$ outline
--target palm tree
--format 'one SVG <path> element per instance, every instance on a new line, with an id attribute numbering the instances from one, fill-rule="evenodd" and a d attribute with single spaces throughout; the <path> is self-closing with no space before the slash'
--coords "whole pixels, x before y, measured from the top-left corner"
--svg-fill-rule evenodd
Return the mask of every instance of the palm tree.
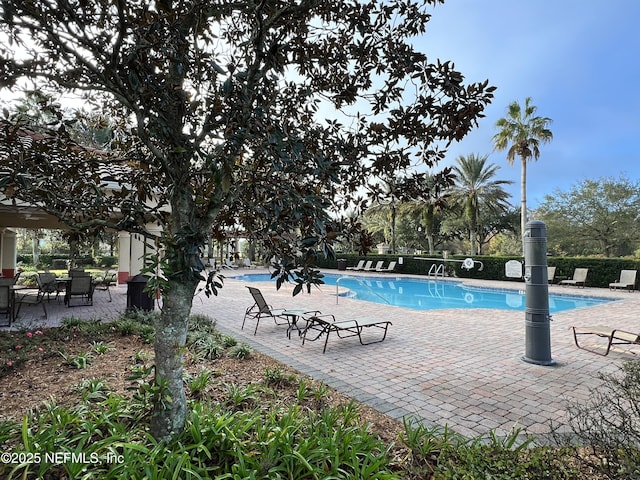
<path id="1" fill-rule="evenodd" d="M 372 232 L 383 231 L 385 236 L 385 241 L 390 240 L 390 249 L 391 253 L 396 253 L 396 232 L 397 216 L 399 204 L 398 191 L 400 180 L 396 178 L 382 179 L 384 186 L 383 192 L 377 197 L 372 205 L 367 210 L 367 214 L 372 216 L 379 215 L 379 221 L 382 220 L 382 224 L 372 228 L 372 224 L 366 224 Z"/>
<path id="2" fill-rule="evenodd" d="M 435 240 L 440 221 L 438 217 L 441 211 L 446 208 L 448 193 L 437 188 L 434 174 L 427 173 L 425 177 L 424 183 L 428 190 L 428 195 L 409 201 L 402 205 L 402 212 L 418 218 L 418 222 L 424 229 L 424 235 L 427 241 L 429 254 L 434 254 Z"/>
<path id="3" fill-rule="evenodd" d="M 516 100 L 509 105 L 507 116 L 496 121 L 496 127 L 500 129 L 498 133 L 494 135 L 493 140 L 495 150 L 504 150 L 511 144 L 507 153 L 507 159 L 510 165 L 514 165 L 515 157 L 519 156 L 521 160 L 521 234 L 523 236 L 527 220 L 526 181 L 526 165 L 528 160 L 532 158 L 536 160 L 540 157 L 539 146 L 541 142 L 546 143 L 552 141 L 553 135 L 548 127 L 552 120 L 547 117 L 535 116 L 537 108 L 531 103 L 532 99 L 528 96 L 525 100 L 524 111 Z"/>
<path id="4" fill-rule="evenodd" d="M 461 156 L 457 158 L 457 165 L 452 168 L 457 177 L 455 184 L 452 190 L 452 196 L 462 208 L 467 225 L 471 247 L 470 255 L 478 254 L 478 232 L 482 208 L 494 213 L 505 212 L 510 206 L 508 200 L 509 194 L 503 189 L 503 185 L 514 183 L 506 180 L 492 180 L 499 168 L 496 164 L 486 165 L 488 156 L 471 155 Z"/>

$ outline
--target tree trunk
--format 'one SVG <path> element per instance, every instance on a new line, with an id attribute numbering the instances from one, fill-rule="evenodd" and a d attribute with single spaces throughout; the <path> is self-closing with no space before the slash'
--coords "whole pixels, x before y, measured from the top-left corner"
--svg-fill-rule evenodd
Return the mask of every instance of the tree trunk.
<path id="1" fill-rule="evenodd" d="M 471 197 L 467 199 L 465 206 L 465 213 L 467 217 L 469 224 L 470 255 L 472 256 L 476 254 L 477 242 L 478 217 L 477 210 L 477 201 Z"/>
<path id="2" fill-rule="evenodd" d="M 431 256 L 434 252 L 434 218 L 435 214 L 433 205 L 428 205 L 423 213 L 422 221 L 425 226 L 425 231 L 428 244 L 428 251 Z"/>
<path id="3" fill-rule="evenodd" d="M 428 233 L 427 232 L 426 239 L 427 237 L 428 247 L 428 252 L 430 255 L 434 254 L 434 239 L 432 234 Z"/>
<path id="4" fill-rule="evenodd" d="M 391 208 L 391 253 L 397 253 L 396 250 L 396 225 L 397 215 L 396 208 L 394 203 L 392 203 Z"/>
<path id="5" fill-rule="evenodd" d="M 169 441 L 182 432 L 185 425 L 187 413 L 187 405 L 183 382 L 183 352 L 186 342 L 189 317 L 196 286 L 196 282 L 182 282 L 171 280 L 168 288 L 164 294 L 162 311 L 156 325 L 155 346 L 156 386 L 160 388 L 159 395 L 155 402 L 151 423 L 151 433 L 158 441 Z"/>
<path id="6" fill-rule="evenodd" d="M 34 230 L 33 232 L 32 249 L 32 255 L 33 263 L 34 267 L 38 268 L 39 264 L 40 251 L 39 244 L 38 232 Z"/>

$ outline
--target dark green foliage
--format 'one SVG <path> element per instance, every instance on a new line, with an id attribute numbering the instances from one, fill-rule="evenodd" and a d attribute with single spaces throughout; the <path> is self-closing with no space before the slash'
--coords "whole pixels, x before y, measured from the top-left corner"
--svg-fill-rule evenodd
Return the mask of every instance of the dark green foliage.
<path id="1" fill-rule="evenodd" d="M 563 450 L 555 450 L 549 447 L 534 446 L 532 438 L 523 437 L 520 430 L 515 430 L 503 437 L 499 437 L 492 431 L 487 438 L 478 437 L 473 439 L 468 439 L 444 427 L 428 427 L 405 419 L 404 424 L 405 430 L 400 439 L 409 450 L 405 468 L 417 478 L 428 472 L 428 477 L 440 480 L 481 479 L 512 480 L 518 479 L 555 480 L 579 479 L 580 472 L 566 464 L 568 457 Z"/>
<path id="2" fill-rule="evenodd" d="M 603 374 L 599 377 L 603 383 L 591 393 L 589 400 L 585 402 L 573 402 L 569 404 L 568 418 L 572 435 L 555 434 L 559 444 L 572 448 L 578 461 L 613 480 L 640 480 L 640 360 L 631 360 L 623 363 L 616 374 Z"/>
<path id="3" fill-rule="evenodd" d="M 638 211 L 640 207 L 640 182 L 622 175 L 616 178 L 608 177 L 593 179 L 583 179 L 564 192 L 557 189 L 551 194 L 545 196 L 544 200 L 536 210 L 536 217 L 546 223 L 549 237 L 550 249 L 557 254 L 572 255 L 600 255 L 608 257 L 631 255 L 637 250 L 640 240 Z"/>
<path id="4" fill-rule="evenodd" d="M 0 476 L 15 479 L 31 476 L 42 478 L 56 477 L 64 473 L 71 478 L 98 479 L 135 479 L 198 478 L 296 478 L 356 478 L 379 479 L 400 478 L 392 472 L 388 448 L 367 431 L 367 426 L 359 423 L 355 405 L 327 409 L 318 414 L 296 407 L 227 411 L 224 406 L 208 406 L 203 403 L 193 403 L 185 429 L 172 444 L 157 443 L 145 431 L 145 422 L 140 413 L 146 411 L 146 406 L 112 395 L 101 401 L 84 401 L 72 408 L 64 407 L 49 403 L 24 418 L 22 423 L 0 422 L 0 443 L 13 452 L 32 455 L 40 454 L 37 462 L 20 464 L 0 463 Z M 57 464 L 44 456 L 44 452 L 81 452 L 92 462 L 68 461 Z"/>
<path id="5" fill-rule="evenodd" d="M 595 258 L 570 258 L 549 256 L 546 263 L 550 266 L 556 266 L 556 278 L 561 277 L 567 278 L 571 277 L 575 268 L 589 268 L 589 273 L 587 279 L 587 286 L 604 288 L 608 288 L 609 283 L 615 282 L 623 269 L 640 270 L 640 261 L 631 259 Z M 448 258 L 455 261 L 445 263 L 447 274 L 454 277 L 520 282 L 524 281 L 506 277 L 505 272 L 505 263 L 511 260 L 516 260 L 524 263 L 523 258 L 518 256 L 473 256 L 474 261 L 482 262 L 483 266 L 481 271 L 477 263 L 472 270 L 462 269 L 462 262 L 467 256 L 454 255 Z M 428 260 L 429 258 L 442 259 L 442 255 L 373 255 L 366 257 L 353 254 L 339 254 L 338 258 L 347 260 L 347 266 L 354 266 L 362 259 L 373 260 L 374 264 L 381 259 L 386 264 L 390 261 L 397 261 L 399 256 L 403 258 L 403 264 L 395 266 L 398 273 L 427 275 L 432 264 L 439 265 L 443 262 L 439 260 Z M 337 269 L 337 261 L 321 261 L 319 265 L 323 268 Z"/>
<path id="6" fill-rule="evenodd" d="M 100 256 L 95 258 L 95 265 L 106 268 L 110 268 L 117 264 L 118 262 L 118 257 L 114 256 Z"/>
<path id="7" fill-rule="evenodd" d="M 53 254 L 47 254 L 41 253 L 39 256 L 39 261 L 38 268 L 53 268 L 57 269 L 61 268 L 64 269 L 68 267 L 69 255 L 57 253 Z M 96 265 L 96 259 L 90 256 L 75 257 L 74 260 L 77 266 L 85 266 L 90 267 Z M 26 265 L 33 265 L 33 256 L 30 254 L 21 254 L 17 256 L 17 261 L 25 264 Z M 100 257 L 105 259 L 108 258 L 114 259 L 117 257 Z M 111 265 L 115 264 L 117 262 L 112 260 Z"/>

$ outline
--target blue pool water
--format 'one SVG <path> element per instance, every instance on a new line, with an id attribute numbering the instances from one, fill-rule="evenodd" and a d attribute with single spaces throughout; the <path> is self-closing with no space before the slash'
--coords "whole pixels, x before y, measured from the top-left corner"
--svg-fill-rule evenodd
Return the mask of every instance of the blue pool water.
<path id="1" fill-rule="evenodd" d="M 425 279 L 400 278 L 392 276 L 370 277 L 325 274 L 324 280 L 327 285 L 336 285 L 337 281 L 340 287 L 348 290 L 347 296 L 360 300 L 387 304 L 420 310 L 463 308 L 463 309 L 478 308 L 525 311 L 524 284 L 521 291 L 468 286 L 456 281 L 437 281 Z M 551 313 L 598 305 L 612 300 L 604 298 L 549 294 L 549 309 Z M 233 278 L 249 282 L 270 281 L 270 274 L 247 274 Z"/>

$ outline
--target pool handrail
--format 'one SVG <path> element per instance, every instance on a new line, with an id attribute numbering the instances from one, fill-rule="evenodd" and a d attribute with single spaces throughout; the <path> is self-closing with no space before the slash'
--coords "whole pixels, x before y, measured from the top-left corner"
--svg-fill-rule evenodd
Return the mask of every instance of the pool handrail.
<path id="1" fill-rule="evenodd" d="M 433 264 L 432 264 L 429 270 L 428 275 L 430 277 L 434 276 L 437 280 L 438 275 L 442 276 L 444 278 L 445 275 L 444 264 L 437 265 L 437 267 L 435 263 Z"/>
<path id="2" fill-rule="evenodd" d="M 391 305 L 391 302 L 383 296 L 376 292 L 368 285 L 358 278 L 354 276 L 345 275 L 340 277 L 336 280 L 336 304 L 338 304 L 339 296 L 340 298 L 339 291 L 339 286 L 340 280 L 347 279 L 357 281 L 361 285 L 368 289 L 371 293 L 377 296 L 383 300 L 388 304 Z"/>

